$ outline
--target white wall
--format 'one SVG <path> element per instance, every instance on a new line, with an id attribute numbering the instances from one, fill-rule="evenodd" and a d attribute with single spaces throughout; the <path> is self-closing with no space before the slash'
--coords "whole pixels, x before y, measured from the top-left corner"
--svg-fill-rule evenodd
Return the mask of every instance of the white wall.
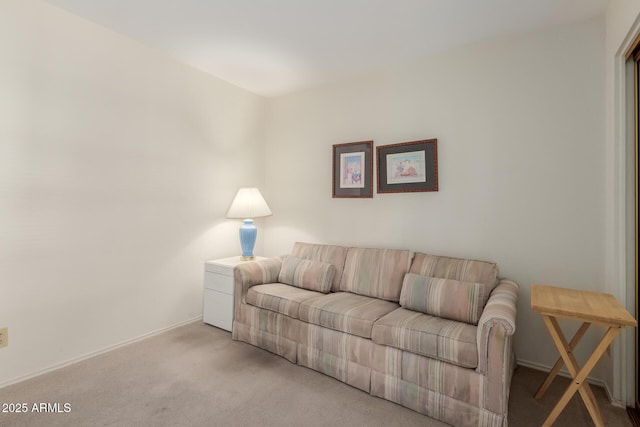
<path id="1" fill-rule="evenodd" d="M 530 310 L 530 284 L 539 283 L 602 291 L 605 277 L 604 86 L 604 23 L 602 18 L 527 35 L 480 43 L 407 66 L 393 66 L 354 79 L 321 86 L 309 91 L 269 100 L 267 121 L 266 194 L 275 216 L 268 218 L 264 252 L 270 255 L 287 253 L 295 240 L 352 245 L 406 248 L 430 253 L 497 261 L 503 275 L 521 284 L 515 348 L 519 360 L 532 366 L 551 367 L 558 355 L 540 317 Z M 375 194 L 373 199 L 331 199 L 331 144 L 374 139 L 375 146 L 427 138 L 438 138 L 439 192 L 410 194 Z M 577 326 L 566 324 L 569 331 Z"/>
<path id="2" fill-rule="evenodd" d="M 240 253 L 237 231 L 240 222 L 223 219 L 238 186 L 257 184 L 262 179 L 261 154 L 265 100 L 172 60 L 169 57 L 46 4 L 30 0 L 11 0 L 0 2 L 0 327 L 9 327 L 10 346 L 0 350 L 0 386 L 66 361 L 201 316 L 203 260 Z"/>

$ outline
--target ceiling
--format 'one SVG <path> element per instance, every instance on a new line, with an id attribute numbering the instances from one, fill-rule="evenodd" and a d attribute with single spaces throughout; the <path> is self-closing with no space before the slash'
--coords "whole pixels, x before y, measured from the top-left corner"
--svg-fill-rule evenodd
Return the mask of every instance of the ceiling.
<path id="1" fill-rule="evenodd" d="M 279 96 L 330 80 L 356 74 L 365 70 L 390 64 L 406 62 L 477 41 L 590 18 L 604 13 L 608 0 L 241 0 L 191 0 L 169 1 L 147 0 L 45 0 L 50 3 L 114 31 L 166 52 L 177 59 L 250 91 L 265 96 Z"/>

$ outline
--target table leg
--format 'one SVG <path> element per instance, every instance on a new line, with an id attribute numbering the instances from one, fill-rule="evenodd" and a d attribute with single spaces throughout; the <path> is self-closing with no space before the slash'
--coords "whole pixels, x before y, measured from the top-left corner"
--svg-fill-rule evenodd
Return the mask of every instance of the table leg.
<path id="1" fill-rule="evenodd" d="M 541 398 L 545 393 L 550 386 L 564 364 L 562 356 L 560 356 L 556 362 L 552 369 L 543 383 L 539 388 L 533 397 L 537 400 Z M 571 354 L 587 331 L 591 324 L 588 322 L 584 322 L 575 334 L 571 340 L 569 344 L 570 354 Z"/>
<path id="2" fill-rule="evenodd" d="M 580 369 L 574 356 L 569 353 L 568 345 L 560 329 L 556 319 L 550 316 L 543 316 L 546 325 L 559 350 L 564 361 L 573 377 L 573 381 L 569 386 L 548 417 L 543 426 L 547 427 L 552 425 L 576 391 L 579 391 L 581 396 L 594 423 L 597 427 L 604 426 L 603 419 L 593 393 L 585 380 L 600 358 L 614 339 L 620 330 L 618 327 L 610 327 L 583 367 Z"/>

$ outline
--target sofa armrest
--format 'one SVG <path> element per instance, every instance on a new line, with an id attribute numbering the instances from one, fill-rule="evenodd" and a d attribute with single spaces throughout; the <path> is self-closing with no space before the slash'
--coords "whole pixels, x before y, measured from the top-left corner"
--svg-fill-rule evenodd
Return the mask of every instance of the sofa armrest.
<path id="1" fill-rule="evenodd" d="M 515 365 L 515 359 L 512 347 L 512 339 L 516 329 L 517 302 L 519 287 L 516 283 L 508 280 L 501 279 L 497 286 L 492 292 L 480 318 L 477 331 L 478 363 L 477 372 L 486 377 L 484 384 L 484 407 L 496 413 L 506 414 L 508 409 L 508 401 L 511 379 Z"/>
<path id="2" fill-rule="evenodd" d="M 516 329 L 516 323 L 517 303 L 519 287 L 515 282 L 502 278 L 491 294 L 479 320 L 477 334 L 478 358 L 478 371 L 486 375 L 489 370 L 490 363 L 497 363 L 502 365 L 504 357 L 510 357 L 504 350 L 497 353 L 492 353 L 492 350 L 497 348 L 491 344 L 491 340 L 497 339 L 504 344 L 499 347 L 504 347 L 506 337 L 511 337 L 514 333 Z M 491 360 L 496 357 L 499 360 Z"/>
<path id="3" fill-rule="evenodd" d="M 234 269 L 234 290 L 236 305 L 240 302 L 244 303 L 246 295 L 250 287 L 257 285 L 277 282 L 282 264 L 282 257 L 277 257 L 248 262 L 240 264 Z"/>

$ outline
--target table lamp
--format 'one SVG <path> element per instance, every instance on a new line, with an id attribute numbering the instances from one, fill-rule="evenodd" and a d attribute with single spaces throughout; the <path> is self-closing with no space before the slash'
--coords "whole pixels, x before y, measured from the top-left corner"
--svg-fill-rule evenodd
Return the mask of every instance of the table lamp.
<path id="1" fill-rule="evenodd" d="M 226 215 L 227 218 L 239 219 L 244 219 L 244 223 L 240 228 L 239 232 L 242 251 L 241 260 L 245 261 L 255 259 L 253 252 L 257 235 L 257 229 L 253 223 L 253 218 L 263 217 L 273 215 L 269 207 L 260 192 L 257 188 L 240 188 L 237 193 Z"/>

